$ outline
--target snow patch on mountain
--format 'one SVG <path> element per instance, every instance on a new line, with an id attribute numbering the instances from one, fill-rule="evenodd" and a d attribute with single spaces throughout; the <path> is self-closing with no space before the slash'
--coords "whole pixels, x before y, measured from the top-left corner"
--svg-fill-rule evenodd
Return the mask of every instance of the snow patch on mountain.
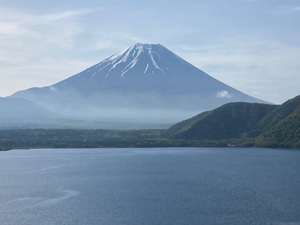
<path id="1" fill-rule="evenodd" d="M 160 70 L 164 73 L 166 74 L 164 70 L 160 68 L 155 60 L 151 51 L 150 50 L 149 55 L 150 57 L 153 65 L 156 69 Z"/>
<path id="2" fill-rule="evenodd" d="M 146 73 L 149 67 L 149 66 L 148 62 L 144 71 L 144 75 Z"/>

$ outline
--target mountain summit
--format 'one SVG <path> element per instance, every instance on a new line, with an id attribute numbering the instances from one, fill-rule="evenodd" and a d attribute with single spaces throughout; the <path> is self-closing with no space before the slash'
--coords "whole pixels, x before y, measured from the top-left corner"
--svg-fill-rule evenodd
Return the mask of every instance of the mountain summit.
<path id="1" fill-rule="evenodd" d="M 11 97 L 25 98 L 61 115 L 70 118 L 75 118 L 83 120 L 102 121 L 106 120 L 121 121 L 131 121 L 147 123 L 172 123 L 189 117 L 202 111 L 212 109 L 229 102 L 264 102 L 245 94 L 215 79 L 199 69 L 184 60 L 160 44 L 142 44 L 138 43 L 122 52 L 118 53 L 83 71 L 62 81 L 47 87 L 37 88 L 33 88 L 15 93 Z"/>

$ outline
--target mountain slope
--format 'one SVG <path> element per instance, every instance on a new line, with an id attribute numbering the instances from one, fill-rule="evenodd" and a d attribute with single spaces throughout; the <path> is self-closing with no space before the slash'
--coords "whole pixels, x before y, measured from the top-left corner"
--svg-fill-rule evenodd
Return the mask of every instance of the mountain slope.
<path id="1" fill-rule="evenodd" d="M 256 145 L 260 147 L 273 147 L 296 148 L 300 148 L 300 95 L 286 102 L 276 109 L 260 122 L 260 127 L 262 127 L 264 121 L 267 127 L 269 127 L 270 123 L 275 124 L 268 129 L 263 129 L 264 133 L 256 138 Z"/>
<path id="2" fill-rule="evenodd" d="M 173 126 L 167 130 L 166 134 L 168 137 L 192 140 L 199 139 L 206 139 L 215 140 L 235 138 L 239 138 L 243 133 L 251 131 L 261 119 L 264 117 L 278 106 L 273 105 L 252 103 L 228 103 L 214 110 L 202 113 L 190 119 L 181 122 Z"/>
<path id="3" fill-rule="evenodd" d="M 15 93 L 10 97 L 15 97 L 27 99 L 37 103 L 50 110 L 57 112 L 66 117 L 89 120 L 112 120 L 159 123 L 172 123 L 189 117 L 203 111 L 212 109 L 229 102 L 264 102 L 247 95 L 215 79 L 182 59 L 161 45 L 157 44 L 137 44 L 122 52 L 112 56 L 93 66 L 67 79 L 47 87 L 39 88 L 33 88 Z"/>
<path id="4" fill-rule="evenodd" d="M 281 121 L 276 125 L 266 132 L 258 137 L 256 140 L 256 145 L 260 147 L 272 147 L 293 148 L 300 148 L 300 106 L 298 109 L 289 116 Z"/>
<path id="5" fill-rule="evenodd" d="M 27 128 L 33 126 L 50 123 L 57 119 L 57 116 L 53 113 L 34 103 L 28 100 L 23 99 L 11 98 L 0 98 L 0 125 L 1 123 L 0 129 L 7 128 Z"/>
<path id="6" fill-rule="evenodd" d="M 255 129 L 256 129 L 263 132 L 268 130 L 274 126 L 282 120 L 286 118 L 296 110 L 300 105 L 300 96 L 297 96 L 285 102 L 281 105 L 277 107 L 276 108 L 276 109 L 269 114 L 258 123 Z"/>

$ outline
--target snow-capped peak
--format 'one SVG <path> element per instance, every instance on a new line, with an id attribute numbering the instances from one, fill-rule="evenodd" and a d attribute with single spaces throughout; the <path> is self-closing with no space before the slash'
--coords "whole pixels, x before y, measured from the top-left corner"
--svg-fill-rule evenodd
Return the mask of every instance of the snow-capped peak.
<path id="1" fill-rule="evenodd" d="M 116 74 L 120 77 L 124 77 L 128 72 L 134 68 L 138 70 L 140 74 L 144 74 L 148 73 L 153 74 L 158 70 L 162 73 L 166 73 L 163 68 L 159 67 L 159 62 L 157 61 L 160 57 L 159 48 L 163 47 L 159 44 L 144 44 L 138 43 L 125 50 L 110 57 L 99 63 L 96 67 L 97 67 L 99 72 L 94 72 L 92 78 L 96 76 L 99 73 L 105 72 L 105 77 L 112 75 L 116 75 Z"/>

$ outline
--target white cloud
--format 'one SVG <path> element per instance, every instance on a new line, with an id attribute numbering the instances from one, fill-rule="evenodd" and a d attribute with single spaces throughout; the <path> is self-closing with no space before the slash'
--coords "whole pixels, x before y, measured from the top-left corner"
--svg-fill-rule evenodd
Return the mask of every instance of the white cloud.
<path id="1" fill-rule="evenodd" d="M 291 14 L 295 13 L 300 12 L 300 6 L 287 7 L 282 6 L 280 7 L 273 13 L 278 14 Z"/>
<path id="2" fill-rule="evenodd" d="M 97 9 L 84 9 L 82 10 L 66 11 L 54 14 L 48 14 L 40 16 L 39 16 L 41 20 L 39 21 L 54 22 L 59 20 L 63 20 L 87 14 L 103 11 L 104 9 L 99 8 Z"/>
<path id="3" fill-rule="evenodd" d="M 216 95 L 217 98 L 228 98 L 229 99 L 233 97 L 225 90 L 221 90 L 223 91 L 218 91 Z"/>
<path id="4" fill-rule="evenodd" d="M 292 8 L 291 11 L 295 12 L 299 12 L 300 10 L 300 6 L 296 6 Z"/>
<path id="5" fill-rule="evenodd" d="M 26 14 L 15 11 L 12 11 L 0 8 L 0 79 L 3 80 L 0 90 L 0 96 L 5 96 L 11 94 L 16 91 L 34 86 L 43 86 L 51 84 L 79 72 L 87 67 L 96 62 L 73 57 L 75 47 L 76 37 L 82 32 L 81 28 L 75 19 L 79 16 L 98 11 L 94 10 L 68 11 L 55 14 L 42 15 Z"/>
<path id="6" fill-rule="evenodd" d="M 16 35 L 20 34 L 20 29 L 18 25 L 19 24 L 14 23 L 4 22 L 0 22 L 0 34 L 3 35 Z"/>

